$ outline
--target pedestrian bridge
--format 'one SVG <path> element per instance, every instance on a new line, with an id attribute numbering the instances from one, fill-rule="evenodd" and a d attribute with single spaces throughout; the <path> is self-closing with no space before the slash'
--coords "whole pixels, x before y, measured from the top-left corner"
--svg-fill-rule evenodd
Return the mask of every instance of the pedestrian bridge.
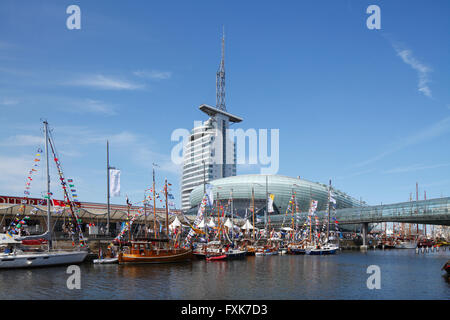
<path id="1" fill-rule="evenodd" d="M 335 217 L 339 225 L 390 222 L 438 225 L 450 225 L 450 197 L 441 198 L 426 200 L 397 203 L 392 204 L 341 209 L 335 211 L 335 213 L 331 212 L 331 217 Z M 284 226 L 290 226 L 293 217 L 289 215 L 270 215 L 270 223 L 276 227 L 280 227 L 284 222 Z M 298 224 L 305 222 L 309 213 L 299 213 L 296 218 Z M 317 213 L 319 219 L 325 218 L 327 214 L 324 210 Z M 262 227 L 263 222 L 259 222 L 259 227 Z"/>

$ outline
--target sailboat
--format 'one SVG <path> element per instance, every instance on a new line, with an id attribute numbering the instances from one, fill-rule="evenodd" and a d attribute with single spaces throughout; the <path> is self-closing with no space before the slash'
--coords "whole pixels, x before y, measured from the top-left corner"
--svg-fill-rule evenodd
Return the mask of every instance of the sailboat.
<path id="1" fill-rule="evenodd" d="M 78 264 L 84 261 L 88 253 L 88 250 L 62 251 L 54 251 L 52 248 L 52 231 L 51 224 L 50 201 L 50 196 L 47 199 L 47 230 L 44 234 L 31 236 L 19 237 L 12 237 L 8 239 L 3 239 L 0 243 L 7 244 L 7 249 L 4 253 L 0 253 L 0 268 L 24 268 L 74 264 Z M 26 252 L 21 249 L 22 241 L 36 240 L 37 239 L 43 239 L 47 240 L 48 246 L 46 252 Z M 54 152 L 54 143 L 50 139 L 48 133 L 48 123 L 44 120 L 45 147 L 47 178 L 47 194 L 50 195 L 49 156 L 49 152 L 48 147 L 50 141 L 52 150 Z M 66 198 L 69 200 L 67 190 L 63 188 Z M 70 209 L 73 215 L 72 203 L 70 202 Z M 65 180 L 62 176 L 60 181 L 65 182 Z"/>
<path id="2" fill-rule="evenodd" d="M 329 185 L 328 202 L 327 206 L 328 210 L 326 238 L 322 244 L 320 241 L 320 239 L 318 239 L 317 243 L 311 246 L 306 249 L 306 254 L 311 255 L 326 255 L 335 254 L 339 250 L 339 246 L 336 244 L 331 242 L 329 226 L 330 226 L 330 203 L 336 203 L 336 200 L 332 197 L 331 188 L 331 179 Z"/>
<path id="3" fill-rule="evenodd" d="M 128 230 L 130 246 L 126 250 L 119 253 L 118 260 L 119 264 L 135 264 L 143 263 L 147 264 L 164 263 L 169 263 L 190 261 L 192 259 L 193 255 L 192 249 L 175 246 L 169 237 L 168 208 L 168 184 L 166 178 L 164 188 L 165 198 L 166 220 L 165 226 L 166 234 L 158 237 L 138 239 L 131 239 L 131 228 Z M 153 208 L 154 212 L 154 217 L 156 220 L 155 188 L 155 173 L 153 168 L 153 194 L 154 204 Z M 155 219 L 154 230 L 154 235 L 156 235 L 156 221 Z"/>

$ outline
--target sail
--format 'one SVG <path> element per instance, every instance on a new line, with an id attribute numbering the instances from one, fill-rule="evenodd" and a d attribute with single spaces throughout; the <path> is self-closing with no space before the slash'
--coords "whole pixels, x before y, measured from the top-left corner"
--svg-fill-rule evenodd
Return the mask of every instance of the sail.
<path id="1" fill-rule="evenodd" d="M 25 240 L 34 240 L 41 239 L 50 240 L 50 235 L 48 231 L 47 231 L 44 233 L 39 235 L 35 235 L 25 236 L 15 238 L 15 239 L 20 241 Z"/>

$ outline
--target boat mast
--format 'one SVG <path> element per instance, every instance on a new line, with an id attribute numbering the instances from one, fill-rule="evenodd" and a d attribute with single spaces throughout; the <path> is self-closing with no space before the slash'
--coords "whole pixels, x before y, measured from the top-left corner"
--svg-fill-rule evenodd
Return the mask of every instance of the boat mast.
<path id="1" fill-rule="evenodd" d="M 217 192 L 216 206 L 217 206 L 218 223 L 218 227 L 217 234 L 218 239 L 220 242 L 220 213 L 219 192 Z"/>
<path id="2" fill-rule="evenodd" d="M 145 237 L 147 238 L 148 233 L 147 232 L 148 228 L 147 223 L 146 206 L 146 200 L 145 191 L 144 193 L 144 215 L 145 231 Z"/>
<path id="3" fill-rule="evenodd" d="M 292 188 L 291 205 L 292 214 L 291 229 L 291 241 L 294 242 L 294 233 L 295 229 L 294 220 L 294 198 L 295 200 L 294 192 L 294 188 Z"/>
<path id="4" fill-rule="evenodd" d="M 47 203 L 47 231 L 49 236 L 48 243 L 48 250 L 49 252 L 52 246 L 51 226 L 51 222 L 50 201 L 50 181 L 49 166 L 49 162 L 48 141 L 48 123 L 45 119 L 45 121 L 43 121 L 44 125 L 45 143 L 46 164 L 47 186 L 47 196 L 48 194 Z"/>
<path id="5" fill-rule="evenodd" d="M 253 240 L 255 240 L 255 213 L 254 196 L 254 188 L 252 185 L 252 212 L 253 228 Z"/>
<path id="6" fill-rule="evenodd" d="M 326 243 L 328 243 L 329 239 L 329 235 L 330 217 L 330 210 L 331 192 L 331 179 L 329 180 L 329 184 L 328 201 L 328 206 L 327 204 L 328 210 L 328 221 L 327 228 Z"/>
<path id="7" fill-rule="evenodd" d="M 155 187 L 155 171 L 153 166 L 153 200 L 154 206 L 153 204 L 154 218 L 154 229 L 153 227 L 154 232 L 154 236 L 156 239 L 156 233 L 157 235 L 156 228 L 156 203 L 155 194 L 156 196 Z"/>
<path id="8" fill-rule="evenodd" d="M 264 226 L 265 232 L 267 235 L 267 223 L 268 207 L 268 175 L 266 175 L 266 207 L 264 219 Z"/>
<path id="9" fill-rule="evenodd" d="M 232 227 L 231 229 L 232 241 L 234 241 L 234 216 L 233 199 L 233 189 L 231 189 L 231 196 L 230 194 L 231 198 L 231 215 Z"/>
<path id="10" fill-rule="evenodd" d="M 164 189 L 165 193 L 165 200 L 166 222 L 166 232 L 168 239 L 169 237 L 169 232 L 168 215 L 168 205 L 167 192 L 168 194 L 167 185 L 167 177 L 165 180 L 165 185 Z"/>

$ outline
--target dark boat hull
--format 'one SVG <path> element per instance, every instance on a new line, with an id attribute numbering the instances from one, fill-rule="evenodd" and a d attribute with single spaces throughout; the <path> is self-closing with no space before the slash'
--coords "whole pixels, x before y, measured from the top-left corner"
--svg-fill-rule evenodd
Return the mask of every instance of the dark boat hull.
<path id="1" fill-rule="evenodd" d="M 289 254 L 296 255 L 302 255 L 306 254 L 306 250 L 304 249 L 289 249 L 288 252 Z"/>

